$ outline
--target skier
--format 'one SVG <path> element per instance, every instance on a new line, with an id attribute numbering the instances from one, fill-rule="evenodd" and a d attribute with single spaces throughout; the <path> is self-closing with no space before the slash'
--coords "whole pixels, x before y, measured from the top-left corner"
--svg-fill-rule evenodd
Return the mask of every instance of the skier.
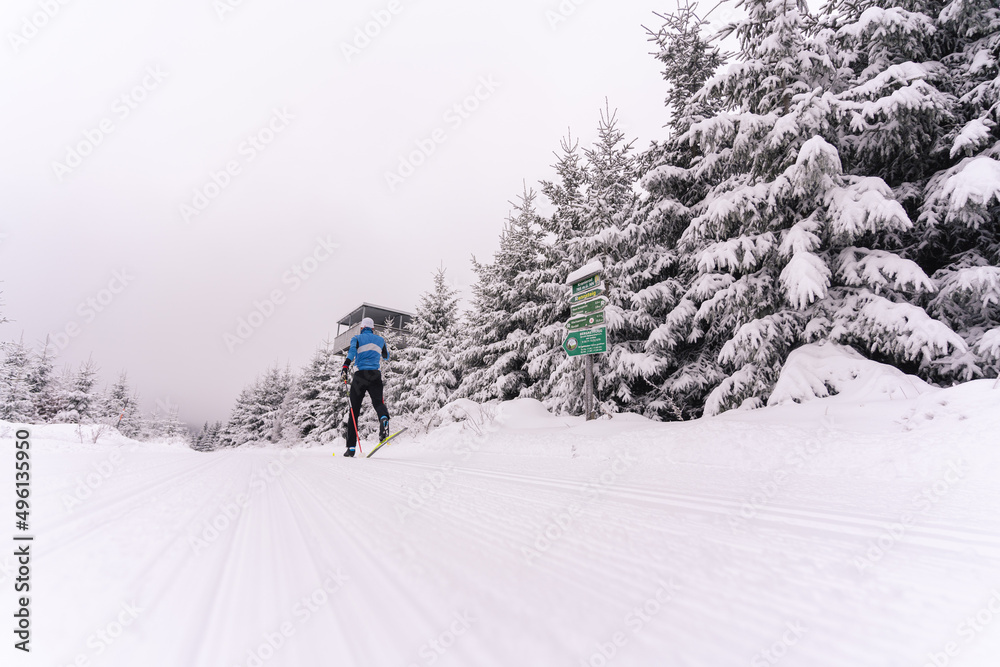
<path id="1" fill-rule="evenodd" d="M 381 359 L 390 360 L 390 352 L 385 339 L 374 333 L 374 321 L 366 316 L 361 322 L 361 331 L 351 339 L 349 350 L 342 369 L 341 380 L 346 384 L 348 380 L 348 370 L 353 360 L 357 368 L 350 386 L 351 421 L 347 425 L 346 435 L 347 449 L 344 456 L 353 457 L 355 453 L 357 426 L 364 395 L 367 391 L 380 422 L 379 441 L 384 440 L 389 434 L 389 415 L 383 399 L 383 385 L 380 370 Z"/>

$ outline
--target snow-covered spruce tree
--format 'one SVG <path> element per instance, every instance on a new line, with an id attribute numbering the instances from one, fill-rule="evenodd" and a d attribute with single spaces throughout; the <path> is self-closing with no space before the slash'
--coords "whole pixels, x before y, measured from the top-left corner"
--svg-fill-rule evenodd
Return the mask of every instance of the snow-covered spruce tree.
<path id="1" fill-rule="evenodd" d="M 267 370 L 264 375 L 243 389 L 235 404 L 230 418 L 225 427 L 221 440 L 224 446 L 233 447 L 252 442 L 268 441 L 273 442 L 280 440 L 282 427 L 285 419 L 286 398 L 292 386 L 293 379 L 289 370 L 275 366 Z"/>
<path id="2" fill-rule="evenodd" d="M 959 333 L 969 347 L 968 353 L 959 349 L 934 367 L 941 380 L 965 379 L 980 374 L 995 376 L 1000 372 L 1000 9 L 994 0 L 951 0 L 935 16 L 935 44 L 940 52 L 931 53 L 943 89 L 955 100 L 950 110 L 953 123 L 943 123 L 936 152 L 947 158 L 947 164 L 928 178 L 923 186 L 917 237 L 912 250 L 913 257 L 930 271 L 938 290 L 927 310 Z"/>
<path id="3" fill-rule="evenodd" d="M 53 357 L 49 350 L 49 341 L 47 337 L 39 352 L 32 352 L 28 374 L 29 391 L 37 421 L 41 423 L 51 422 L 59 411 L 58 401 L 59 385 L 59 376 L 54 374 Z"/>
<path id="4" fill-rule="evenodd" d="M 197 433 L 191 440 L 191 448 L 197 451 L 207 452 L 217 449 L 220 445 L 220 434 L 223 429 L 223 425 L 221 421 L 217 421 L 212 423 L 206 421 L 200 432 Z"/>
<path id="5" fill-rule="evenodd" d="M 641 241 L 633 237 L 629 228 L 636 216 L 638 201 L 636 190 L 639 164 L 633 145 L 618 127 L 617 113 L 607 108 L 601 114 L 596 145 L 585 151 L 587 182 L 581 218 L 584 223 L 584 233 L 569 243 L 575 269 L 597 259 L 603 265 L 609 303 L 605 315 L 608 338 L 608 354 L 595 356 L 595 406 L 598 411 L 642 410 L 634 393 L 637 388 L 643 393 L 647 387 L 636 381 L 643 370 L 637 364 L 636 352 L 642 356 L 642 349 L 653 323 L 645 309 L 638 307 L 632 298 L 635 293 L 634 272 L 642 270 L 636 255 Z M 567 382 L 557 384 L 557 395 L 561 394 L 564 400 L 578 400 L 582 383 L 576 382 L 583 359 L 567 357 L 555 375 L 565 374 Z"/>
<path id="6" fill-rule="evenodd" d="M 33 423 L 37 416 L 31 394 L 30 375 L 30 354 L 23 344 L 23 339 L 16 342 L 4 343 L 1 348 L 5 358 L 0 368 L 0 419 L 12 422 Z"/>
<path id="7" fill-rule="evenodd" d="M 194 434 L 191 439 L 190 446 L 193 450 L 203 452 L 213 450 L 207 438 L 207 433 L 209 429 L 209 423 L 207 420 L 200 430 Z"/>
<path id="8" fill-rule="evenodd" d="M 632 340 L 635 326 L 628 287 L 622 290 L 621 284 L 627 282 L 628 261 L 632 258 L 622 231 L 634 215 L 637 202 L 635 190 L 637 158 L 632 145 L 619 128 L 616 113 L 607 108 L 601 111 L 597 140 L 591 148 L 584 150 L 582 197 L 568 204 L 576 208 L 573 218 L 578 224 L 572 237 L 565 240 L 566 250 L 560 289 L 549 296 L 567 304 L 565 278 L 573 271 L 596 259 L 604 265 L 609 304 L 605 311 L 609 342 L 609 353 L 595 358 L 595 409 L 599 412 L 612 412 L 633 407 L 629 358 L 635 347 L 645 342 Z M 562 356 L 551 371 L 551 387 L 546 397 L 549 407 L 560 412 L 582 412 L 583 358 L 569 357 L 557 346 L 556 353 Z M 566 305 L 561 313 L 567 318 L 570 310 Z"/>
<path id="9" fill-rule="evenodd" d="M 456 291 L 447 284 L 445 270 L 442 266 L 434 272 L 434 289 L 424 293 L 417 307 L 414 318 L 408 325 L 408 345 L 399 355 L 408 374 L 403 380 L 398 411 L 423 422 L 449 401 L 460 381 L 460 372 L 455 354 L 462 334 L 458 308 L 459 299 Z"/>
<path id="10" fill-rule="evenodd" d="M 172 439 L 181 438 L 190 442 L 191 435 L 187 426 L 179 419 L 179 406 L 167 404 L 158 401 L 150 417 L 145 421 L 142 438 L 147 439 L 155 437 Z"/>
<path id="11" fill-rule="evenodd" d="M 53 420 L 58 423 L 73 423 L 77 424 L 90 423 L 100 416 L 97 410 L 99 399 L 94 390 L 97 373 L 97 368 L 89 358 L 74 375 L 67 367 L 64 373 L 57 397 L 58 411 Z"/>
<path id="12" fill-rule="evenodd" d="M 391 418 L 392 432 L 404 427 L 409 427 L 418 424 L 410 416 L 399 409 L 404 389 L 404 380 L 410 371 L 402 358 L 401 352 L 407 345 L 405 333 L 396 328 L 399 324 L 392 319 L 387 319 L 384 323 L 386 329 L 378 333 L 385 338 L 390 351 L 390 362 L 382 362 L 382 372 L 384 392 L 383 396 Z M 375 411 L 366 411 L 366 415 L 370 414 L 373 427 L 375 424 Z"/>
<path id="13" fill-rule="evenodd" d="M 462 381 L 455 395 L 481 402 L 497 399 L 508 400 L 522 395 L 532 382 L 527 367 L 530 342 L 529 333 L 537 330 L 541 304 L 545 301 L 540 284 L 540 272 L 547 258 L 542 253 L 542 234 L 539 216 L 535 209 L 535 192 L 525 187 L 506 223 L 500 239 L 500 247 L 489 264 L 472 260 L 477 276 L 472 307 L 467 316 L 467 326 L 458 362 L 462 370 Z"/>
<path id="14" fill-rule="evenodd" d="M 542 192 L 556 208 L 555 212 L 541 223 L 546 236 L 543 248 L 547 266 L 533 281 L 547 302 L 538 306 L 537 326 L 524 342 L 524 349 L 528 351 L 528 371 L 535 385 L 529 394 L 544 401 L 550 410 L 579 414 L 583 409 L 583 359 L 567 357 L 561 346 L 565 331 L 564 324 L 569 315 L 565 277 L 592 260 L 600 260 L 605 265 L 609 302 L 605 314 L 608 324 L 610 354 L 595 359 L 596 411 L 613 412 L 630 403 L 630 392 L 622 390 L 618 369 L 618 355 L 629 347 L 620 297 L 616 290 L 617 266 L 628 252 L 621 243 L 621 230 L 634 211 L 637 198 L 635 192 L 637 157 L 620 129 L 615 113 L 607 108 L 601 112 L 597 142 L 580 156 L 577 143 L 568 138 L 562 142 L 562 151 L 555 166 L 560 182 L 542 182 Z"/>
<path id="15" fill-rule="evenodd" d="M 121 434 L 130 438 L 137 438 L 147 430 L 139 408 L 139 396 L 130 386 L 127 379 L 127 375 L 123 370 L 113 385 L 107 389 L 99 399 L 97 407 L 97 419 L 116 427 Z"/>
<path id="16" fill-rule="evenodd" d="M 331 437 L 339 436 L 342 432 L 343 418 L 347 411 L 347 391 L 339 380 L 342 357 L 333 354 L 333 342 L 327 339 L 316 351 L 310 363 L 301 369 L 293 389 L 293 400 L 291 404 L 289 418 L 294 425 L 299 437 L 312 441 L 322 442 Z"/>
<path id="17" fill-rule="evenodd" d="M 693 217 L 692 207 L 705 197 L 710 184 L 691 169 L 704 158 L 697 144 L 681 140 L 693 123 L 701 121 L 718 111 L 715 98 L 694 99 L 694 95 L 723 62 L 723 57 L 702 33 L 705 23 L 689 4 L 668 15 L 657 15 L 664 23 L 656 30 L 647 30 L 668 87 L 666 105 L 670 115 L 668 139 L 654 143 L 639 157 L 637 172 L 643 193 L 633 214 L 617 236 L 620 249 L 614 281 L 622 311 L 623 325 L 617 330 L 621 341 L 612 353 L 619 396 L 631 396 L 629 410 L 664 419 L 677 419 L 700 412 L 705 394 L 724 377 L 714 364 L 706 363 L 703 351 L 688 342 L 667 316 L 677 307 L 696 270 L 691 258 L 677 248 L 680 237 Z"/>
<path id="18" fill-rule="evenodd" d="M 554 398 L 554 389 L 559 378 L 557 371 L 567 359 L 561 345 L 565 332 L 564 324 L 569 315 L 570 309 L 567 303 L 565 277 L 581 266 L 579 258 L 571 254 L 570 242 L 585 233 L 582 208 L 587 176 L 578 141 L 569 134 L 560 141 L 561 152 L 555 154 L 558 161 L 553 165 L 558 181 L 542 181 L 541 192 L 554 208 L 553 214 L 539 218 L 544 236 L 540 250 L 545 259 L 534 278 L 543 299 L 538 305 L 535 327 L 528 330 L 524 345 L 527 352 L 527 368 L 531 384 L 526 395 L 543 401 L 549 409 L 580 412 L 583 408 L 581 400 L 568 406 L 561 400 Z M 582 367 L 578 379 L 582 383 Z"/>
<path id="19" fill-rule="evenodd" d="M 837 48 L 837 32 L 818 28 L 803 4 L 790 0 L 747 0 L 747 17 L 733 26 L 741 46 L 739 61 L 708 81 L 694 99 L 715 98 L 724 110 L 691 125 L 683 138 L 696 143 L 705 156 L 692 168 L 696 176 L 715 181 L 678 244 L 696 257 L 697 274 L 678 306 L 667 317 L 689 341 L 698 342 L 728 374 L 706 399 L 705 413 L 712 414 L 736 407 L 763 404 L 789 351 L 800 343 L 827 338 L 849 343 L 883 360 L 927 370 L 934 360 L 964 346 L 963 341 L 941 322 L 932 319 L 916 302 L 934 286 L 917 264 L 898 255 L 900 235 L 913 225 L 883 178 L 847 173 L 838 146 L 849 156 L 858 139 L 846 132 L 842 119 L 855 111 L 861 94 L 850 69 L 839 64 L 851 59 Z M 867 128 L 857 122 L 845 126 L 860 135 Z"/>

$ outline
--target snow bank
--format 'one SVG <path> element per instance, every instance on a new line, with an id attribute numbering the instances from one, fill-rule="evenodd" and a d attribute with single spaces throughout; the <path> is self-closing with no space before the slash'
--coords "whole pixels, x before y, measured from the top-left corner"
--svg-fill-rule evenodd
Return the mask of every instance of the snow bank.
<path id="1" fill-rule="evenodd" d="M 132 450 L 139 448 L 153 448 L 190 449 L 185 441 L 181 438 L 138 441 L 124 436 L 113 427 L 103 424 L 47 424 L 33 425 L 17 424 L 0 420 L 0 440 L 12 440 L 17 430 L 25 428 L 29 430 L 33 444 L 43 443 L 48 450 L 73 450 L 82 451 L 105 450 L 112 448 L 122 448 Z"/>
<path id="2" fill-rule="evenodd" d="M 539 400 L 527 398 L 522 398 L 500 403 L 494 423 L 503 428 L 523 430 L 531 429 L 561 427 L 567 425 L 566 418 L 558 417 L 551 414 Z"/>
<path id="3" fill-rule="evenodd" d="M 933 388 L 918 377 L 906 374 L 894 367 L 867 359 L 850 347 L 828 342 L 803 346 L 790 353 L 767 404 L 773 406 L 791 402 L 800 403 L 808 400 L 836 395 L 848 401 L 864 401 L 882 399 L 914 398 L 929 391 Z"/>

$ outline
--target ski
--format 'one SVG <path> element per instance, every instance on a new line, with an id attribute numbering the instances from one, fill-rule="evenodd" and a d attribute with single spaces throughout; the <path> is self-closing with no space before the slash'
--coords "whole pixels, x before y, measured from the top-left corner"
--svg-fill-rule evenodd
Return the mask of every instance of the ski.
<path id="1" fill-rule="evenodd" d="M 378 443 L 366 457 L 369 458 L 380 448 L 398 435 L 402 433 L 408 429 L 405 426 L 404 428 L 386 437 L 385 439 Z"/>

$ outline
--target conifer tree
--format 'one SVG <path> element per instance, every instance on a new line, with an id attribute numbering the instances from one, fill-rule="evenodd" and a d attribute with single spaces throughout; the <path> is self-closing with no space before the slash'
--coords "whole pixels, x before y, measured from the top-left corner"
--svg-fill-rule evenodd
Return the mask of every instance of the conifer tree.
<path id="1" fill-rule="evenodd" d="M 52 422 L 59 410 L 57 396 L 60 390 L 59 383 L 59 376 L 54 374 L 53 359 L 49 351 L 49 341 L 47 336 L 40 352 L 32 353 L 27 379 L 34 411 L 37 420 L 41 423 Z"/>
<path id="2" fill-rule="evenodd" d="M 341 359 L 333 354 L 333 342 L 327 339 L 317 350 L 309 364 L 300 371 L 293 390 L 294 399 L 291 404 L 289 417 L 300 437 L 313 441 L 323 441 L 327 435 L 335 436 L 340 434 L 344 415 L 347 409 L 346 391 L 339 382 Z"/>
<path id="3" fill-rule="evenodd" d="M 467 328 L 459 361 L 463 375 L 462 383 L 455 394 L 481 402 L 497 399 L 508 400 L 524 394 L 532 382 L 527 366 L 528 356 L 531 350 L 531 335 L 538 327 L 545 300 L 541 283 L 544 279 L 541 272 L 547 261 L 542 246 L 543 233 L 534 202 L 537 195 L 527 187 L 514 205 L 515 214 L 509 216 L 500 238 L 500 246 L 491 263 L 480 263 L 473 258 L 473 266 L 477 276 L 472 307 L 467 317 Z"/>
<path id="4" fill-rule="evenodd" d="M 97 409 L 97 418 L 116 427 L 121 434 L 130 438 L 138 438 L 146 429 L 139 407 L 139 395 L 129 387 L 126 373 L 122 371 L 117 380 L 104 394 L 100 399 Z"/>
<path id="5" fill-rule="evenodd" d="M 561 345 L 565 332 L 564 324 L 570 313 L 566 298 L 566 276 L 581 265 L 579 258 L 571 255 L 570 248 L 572 242 L 584 234 L 583 204 L 586 189 L 587 173 L 578 142 L 569 133 L 560 142 L 560 153 L 555 153 L 557 160 L 553 167 L 559 180 L 542 182 L 541 192 L 555 209 L 551 215 L 539 219 L 545 239 L 541 248 L 544 260 L 537 279 L 538 288 L 544 299 L 539 305 L 537 321 L 534 331 L 529 331 L 524 345 L 527 350 L 528 370 L 532 383 L 529 396 L 544 402 L 549 409 L 557 411 L 582 410 L 580 403 L 570 405 L 556 395 L 555 387 L 563 378 L 558 372 L 565 365 L 566 357 Z M 582 368 L 577 378 L 582 383 Z"/>
<path id="6" fill-rule="evenodd" d="M 632 396 L 623 370 L 635 344 L 632 338 L 635 326 L 627 288 L 622 289 L 630 258 L 625 229 L 635 212 L 637 201 L 635 185 L 638 164 L 633 145 L 619 128 L 616 113 L 607 108 L 600 113 L 597 142 L 590 148 L 584 150 L 581 189 L 578 195 L 566 199 L 563 206 L 572 210 L 563 214 L 574 223 L 564 241 L 566 250 L 561 262 L 558 288 L 553 279 L 547 291 L 550 299 L 564 304 L 559 310 L 563 320 L 557 325 L 553 322 L 549 331 L 559 338 L 555 349 L 548 352 L 551 377 L 546 403 L 552 410 L 576 413 L 582 412 L 583 361 L 581 357 L 567 357 L 560 347 L 564 331 L 562 324 L 568 316 L 566 275 L 596 259 L 604 265 L 609 305 L 605 310 L 609 353 L 595 357 L 595 396 L 597 411 L 614 412 L 631 403 Z M 554 191 L 556 198 L 570 193 Z"/>
<path id="7" fill-rule="evenodd" d="M 67 368 L 64 374 L 57 400 L 59 408 L 58 413 L 53 420 L 59 423 L 90 423 L 99 417 L 97 408 L 98 398 L 95 393 L 94 388 L 96 381 L 97 369 L 92 360 L 82 363 L 77 373 L 73 373 Z"/>
<path id="8" fill-rule="evenodd" d="M 30 356 L 22 341 L 3 344 L 4 359 L 0 371 L 0 419 L 13 422 L 30 423 L 34 421 L 37 416 L 31 394 L 30 375 Z"/>
<path id="9" fill-rule="evenodd" d="M 446 281 L 445 268 L 441 267 L 434 273 L 434 289 L 423 294 L 412 322 L 408 324 L 408 346 L 398 354 L 406 373 L 402 381 L 399 411 L 421 419 L 433 414 L 450 399 L 460 380 L 460 370 L 455 358 L 455 354 L 461 332 L 457 293 Z"/>
<path id="10" fill-rule="evenodd" d="M 179 418 L 179 407 L 168 401 L 158 400 L 150 418 L 144 425 L 144 434 L 145 438 L 157 437 L 169 439 L 181 438 L 191 442 L 191 435 L 186 425 Z"/>
<path id="11" fill-rule="evenodd" d="M 252 442 L 266 441 L 275 442 L 281 439 L 283 427 L 285 423 L 287 406 L 286 399 L 292 387 L 292 376 L 288 369 L 283 370 L 275 365 L 241 391 L 220 440 L 223 446 L 233 447 Z"/>

